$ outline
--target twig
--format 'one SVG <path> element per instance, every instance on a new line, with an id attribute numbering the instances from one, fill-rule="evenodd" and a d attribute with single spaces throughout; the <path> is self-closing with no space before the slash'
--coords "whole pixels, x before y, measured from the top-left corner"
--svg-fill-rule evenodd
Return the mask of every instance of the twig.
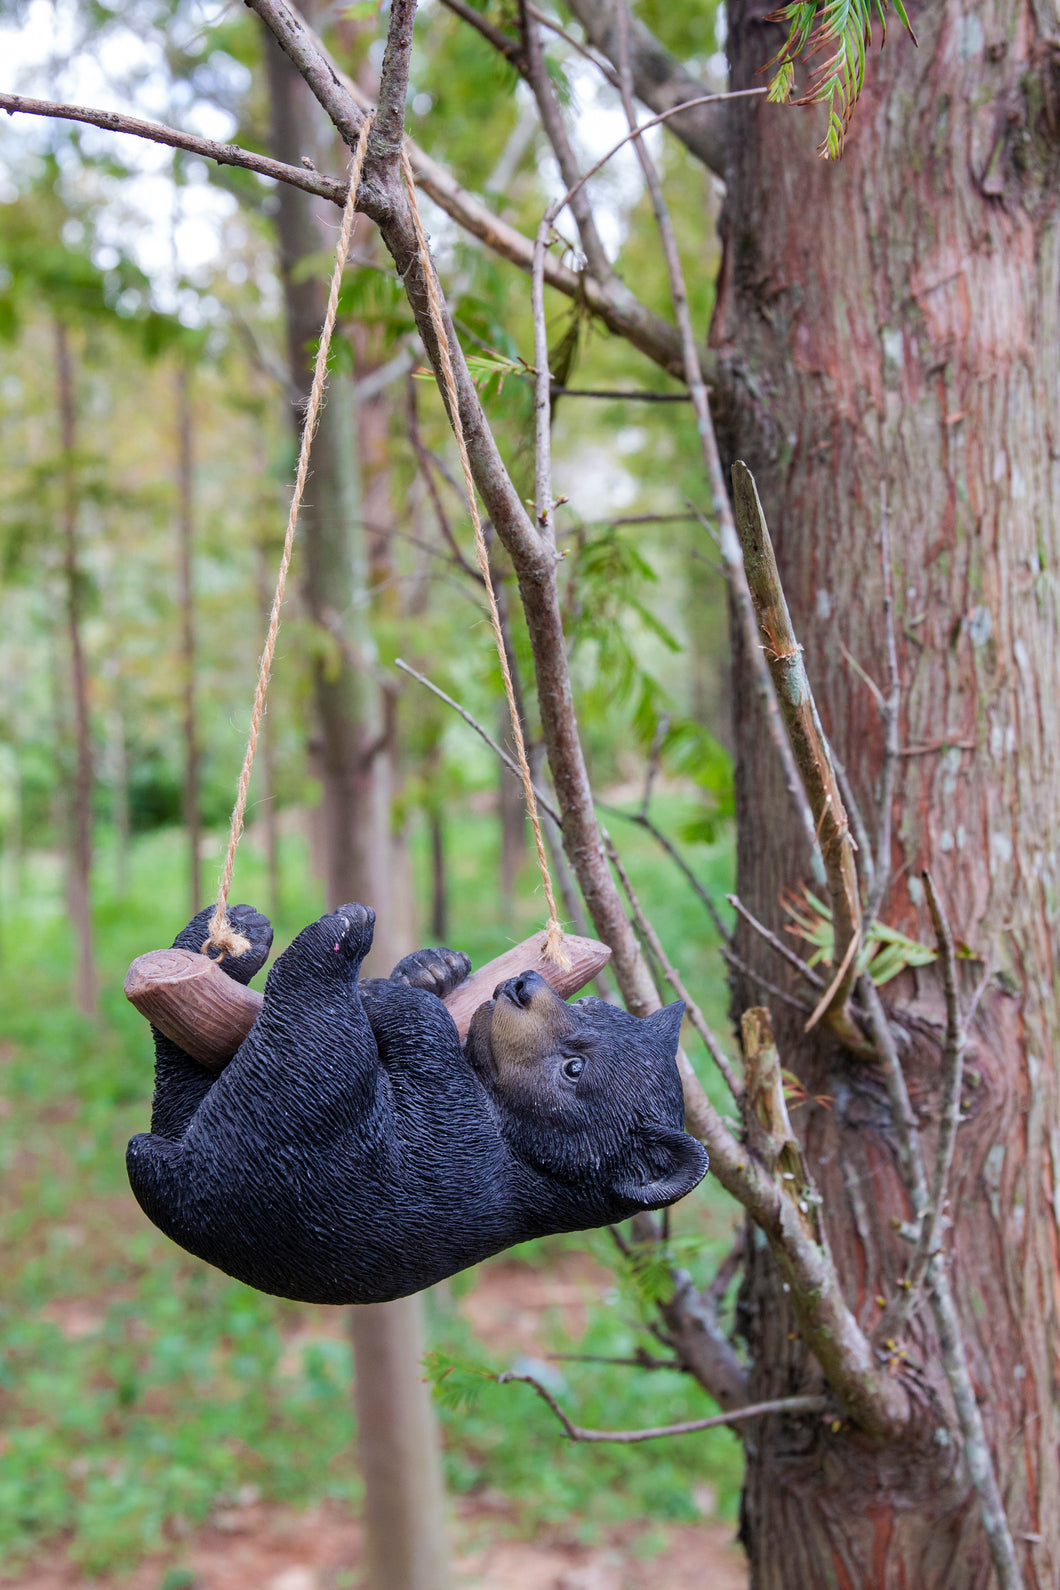
<path id="1" fill-rule="evenodd" d="M 527 13 L 541 25 L 554 33 L 597 68 L 609 83 L 615 88 L 619 88 L 619 79 L 609 63 L 600 59 L 587 45 L 570 34 L 551 17 L 541 11 L 527 0 L 526 7 Z"/>
<path id="2" fill-rule="evenodd" d="M 891 878 L 892 814 L 899 754 L 899 729 L 901 690 L 894 623 L 893 587 L 888 528 L 888 509 L 884 487 L 880 524 L 880 551 L 883 585 L 883 609 L 888 683 L 887 696 L 880 699 L 880 713 L 884 739 L 877 813 L 877 836 L 873 885 L 869 892 L 862 923 L 862 936 L 867 934 L 880 909 Z"/>
<path id="3" fill-rule="evenodd" d="M 643 822 L 648 821 L 648 815 L 654 783 L 659 773 L 662 746 L 670 727 L 670 715 L 666 713 L 660 715 L 653 735 L 646 766 L 644 787 L 639 815 L 639 819 Z"/>
<path id="4" fill-rule="evenodd" d="M 720 947 L 721 956 L 731 968 L 749 979 L 760 989 L 807 1016 L 811 1015 L 812 1007 L 808 1003 L 784 990 L 764 976 L 761 972 L 747 963 L 732 949 L 724 945 Z"/>
<path id="5" fill-rule="evenodd" d="M 890 1101 L 892 1118 L 898 1145 L 898 1156 L 904 1179 L 911 1198 L 915 1218 L 919 1229 L 927 1209 L 928 1189 L 919 1135 L 894 1037 L 876 987 L 866 972 L 859 977 L 858 988 L 861 1003 L 866 1013 Z"/>
<path id="6" fill-rule="evenodd" d="M 555 529 L 551 461 L 551 384 L 544 300 L 544 260 L 552 229 L 551 221 L 547 214 L 538 226 L 531 277 L 531 298 L 536 368 L 535 385 L 535 519 L 543 537 L 554 549 L 555 545 Z"/>
<path id="7" fill-rule="evenodd" d="M 824 979 L 754 916 L 736 894 L 729 894 L 726 898 L 735 910 L 764 941 L 814 987 L 819 990 L 825 987 Z"/>
<path id="8" fill-rule="evenodd" d="M 876 873 L 872 847 L 860 808 L 845 766 L 837 756 L 831 742 L 826 738 L 828 751 L 850 823 L 857 853 L 857 868 L 866 897 L 873 888 Z M 866 932 L 863 925 L 863 939 Z"/>
<path id="9" fill-rule="evenodd" d="M 856 952 L 861 933 L 861 910 L 853 844 L 842 798 L 783 591 L 769 533 L 753 477 L 745 464 L 737 461 L 732 470 L 736 519 L 759 629 L 791 747 L 817 829 L 831 902 L 834 943 L 833 964 L 840 970 L 823 1011 L 815 1012 L 810 1024 L 826 1013 L 830 1024 L 843 1038 L 853 1037 L 851 1020 L 846 1009 L 856 973 Z"/>
<path id="10" fill-rule="evenodd" d="M 942 1086 L 938 1137 L 930 1197 L 913 1256 L 895 1303 L 886 1310 L 874 1334 L 880 1342 L 900 1335 L 913 1313 L 930 1263 L 939 1251 L 948 1198 L 949 1181 L 959 1123 L 967 1024 L 961 1015 L 954 943 L 947 919 L 930 873 L 925 869 L 923 879 L 938 945 L 947 1016 L 942 1062 Z"/>
<path id="11" fill-rule="evenodd" d="M 634 1367 L 649 1370 L 669 1370 L 681 1373 L 690 1373 L 686 1365 L 676 1358 L 663 1359 L 654 1357 L 645 1350 L 639 1349 L 632 1357 L 613 1357 L 605 1355 L 570 1353 L 551 1353 L 547 1355 L 550 1361 L 596 1363 L 624 1367 Z"/>
<path id="12" fill-rule="evenodd" d="M 491 23 L 464 0 L 442 0 L 442 4 L 456 16 L 471 26 L 522 75 L 526 76 L 527 62 L 525 50 Z"/>
<path id="13" fill-rule="evenodd" d="M 609 390 L 579 389 L 553 384 L 551 390 L 553 397 L 562 396 L 578 398 L 606 400 L 637 401 L 651 403 L 687 403 L 691 401 L 689 393 L 665 393 L 642 389 L 613 389 Z"/>
<path id="14" fill-rule="evenodd" d="M 549 141 L 567 192 L 562 200 L 548 207 L 546 214 L 549 228 L 562 209 L 569 205 L 577 226 L 579 239 L 590 272 L 599 282 L 610 282 L 615 274 L 598 231 L 593 208 L 585 191 L 552 80 L 548 72 L 537 24 L 527 13 L 524 0 L 520 0 L 519 11 L 526 63 L 524 74 L 537 103 L 543 129 Z M 535 254 L 542 244 L 540 227 L 535 246 Z M 541 358 L 535 354 L 540 384 Z"/>
<path id="15" fill-rule="evenodd" d="M 482 725 L 463 707 L 428 678 L 418 672 L 400 658 L 395 658 L 395 666 L 426 688 L 461 716 L 464 720 L 485 742 L 511 772 L 521 779 L 521 771 L 515 759 L 510 757 Z M 539 807 L 562 829 L 560 814 L 535 784 L 535 793 Z"/>
<path id="16" fill-rule="evenodd" d="M 679 998 L 685 1002 L 686 1013 L 699 1035 L 737 1103 L 743 1099 L 743 1089 L 730 1062 L 698 1006 L 686 989 L 680 976 L 669 960 L 654 928 L 644 911 L 623 865 L 618 852 L 606 830 L 602 830 L 605 848 L 629 902 L 636 923 L 661 967 L 663 975 Z"/>
<path id="17" fill-rule="evenodd" d="M 978 1494 L 988 1544 L 1001 1590 L 1022 1590 L 1023 1583 L 980 1412 L 968 1368 L 960 1320 L 950 1286 L 948 1268 L 943 1254 L 936 1249 L 928 1258 L 927 1275 L 931 1307 L 944 1368 L 961 1432 L 969 1475 Z M 928 1192 L 919 1136 L 895 1043 L 876 988 L 865 974 L 858 983 L 886 1081 L 899 1149 L 899 1159 L 919 1226 L 918 1243 L 929 1218 Z M 947 1050 L 951 1028 L 951 997 L 948 991 Z M 954 973 L 952 998 L 956 1001 L 956 978 Z"/>
<path id="18" fill-rule="evenodd" d="M 686 110 L 704 105 L 724 102 L 743 98 L 760 96 L 768 91 L 764 88 L 750 88 L 695 96 L 669 107 L 643 123 L 637 124 L 580 177 L 578 181 L 557 203 L 557 214 L 576 197 L 586 183 L 626 145 L 633 140 L 639 140 L 643 133 Z"/>
<path id="19" fill-rule="evenodd" d="M 481 573 L 465 557 L 456 539 L 430 467 L 431 456 L 423 444 L 419 429 L 418 410 L 414 378 L 409 378 L 408 385 L 407 419 L 409 440 L 413 450 L 419 471 L 431 500 L 439 528 L 455 563 L 482 588 L 484 583 Z"/>
<path id="20" fill-rule="evenodd" d="M 218 164 L 246 169 L 326 199 L 339 206 L 345 205 L 348 184 L 344 180 L 329 177 L 309 168 L 292 166 L 238 146 L 195 136 L 159 123 L 111 111 L 54 102 L 0 92 L 0 110 L 49 118 L 70 120 L 129 135 L 194 154 Z"/>
<path id="21" fill-rule="evenodd" d="M 743 1406 L 715 1416 L 666 1426 L 626 1431 L 607 1431 L 590 1429 L 575 1425 L 545 1386 L 532 1375 L 508 1371 L 497 1376 L 497 1384 L 522 1383 L 530 1385 L 552 1411 L 570 1440 L 582 1442 L 605 1442 L 629 1444 L 670 1436 L 686 1434 L 719 1426 L 734 1425 L 752 1418 L 774 1414 L 801 1415 L 823 1413 L 830 1407 L 829 1400 L 822 1396 L 810 1396 L 783 1398 Z"/>
<path id="22" fill-rule="evenodd" d="M 720 1304 L 744 1261 L 747 1252 L 746 1227 L 741 1227 L 728 1253 L 722 1261 L 707 1288 L 705 1294 L 715 1306 Z"/>
<path id="23" fill-rule="evenodd" d="M 722 919 L 712 898 L 670 839 L 651 819 L 639 813 L 629 813 L 603 802 L 597 802 L 598 809 L 643 828 L 659 845 L 679 869 L 705 907 L 723 943 L 730 943 L 731 933 Z"/>

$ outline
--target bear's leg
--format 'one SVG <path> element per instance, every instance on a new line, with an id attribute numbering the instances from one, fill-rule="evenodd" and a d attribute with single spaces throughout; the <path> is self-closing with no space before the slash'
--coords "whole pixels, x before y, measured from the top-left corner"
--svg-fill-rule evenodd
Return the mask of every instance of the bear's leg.
<path id="1" fill-rule="evenodd" d="M 471 960 L 466 954 L 443 947 L 421 949 L 406 956 L 395 966 L 388 981 L 434 993 L 442 1000 L 469 976 L 471 969 Z"/>
<path id="2" fill-rule="evenodd" d="M 273 965 L 266 984 L 264 1008 L 225 1075 L 228 1085 L 257 1075 L 270 1086 L 277 1101 L 288 1093 L 296 1114 L 329 1098 L 354 1097 L 363 1106 L 365 1094 L 358 1081 L 375 1088 L 378 1057 L 358 988 L 359 965 L 371 947 L 375 915 L 370 908 L 351 902 L 304 928 Z"/>
<path id="3" fill-rule="evenodd" d="M 155 1088 L 152 1111 L 151 1132 L 165 1139 L 179 1141 L 200 1104 L 215 1083 L 218 1073 L 201 1065 L 156 1028 L 152 1027 L 155 1044 Z M 235 929 L 251 941 L 251 949 L 239 958 L 224 957 L 220 968 L 236 982 L 246 985 L 267 959 L 274 935 L 268 918 L 247 905 L 238 905 L 229 909 L 229 917 Z M 175 939 L 173 946 L 199 953 L 209 931 L 209 922 L 213 912 L 212 907 L 199 913 Z M 218 952 L 211 952 L 211 958 L 218 959 Z"/>

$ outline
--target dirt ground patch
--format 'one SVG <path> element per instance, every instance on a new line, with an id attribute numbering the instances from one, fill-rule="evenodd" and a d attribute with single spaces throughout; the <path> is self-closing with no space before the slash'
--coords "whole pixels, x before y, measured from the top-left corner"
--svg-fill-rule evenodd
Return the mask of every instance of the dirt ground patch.
<path id="1" fill-rule="evenodd" d="M 174 1590 L 365 1590 L 361 1527 L 338 1507 L 326 1506 L 300 1513 L 254 1505 L 219 1513 L 211 1524 L 187 1537 L 179 1551 L 147 1559 L 121 1577 L 86 1578 L 57 1553 L 41 1559 L 18 1576 L 18 1590 L 161 1590 L 168 1585 Z M 746 1566 L 728 1525 L 681 1526 L 665 1532 L 665 1547 L 655 1555 L 640 1556 L 637 1547 L 643 1531 L 626 1527 L 599 1545 L 586 1548 L 561 1541 L 497 1539 L 481 1544 L 484 1525 L 493 1533 L 498 1521 L 495 1509 L 487 1517 L 475 1507 L 460 1506 L 452 1529 L 454 1590 L 699 1590 L 706 1583 L 714 1590 L 747 1590 Z"/>

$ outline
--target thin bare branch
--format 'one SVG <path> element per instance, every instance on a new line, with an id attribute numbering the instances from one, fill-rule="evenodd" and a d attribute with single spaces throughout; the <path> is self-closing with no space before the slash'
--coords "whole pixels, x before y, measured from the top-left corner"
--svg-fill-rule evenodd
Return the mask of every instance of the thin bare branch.
<path id="1" fill-rule="evenodd" d="M 679 869 L 705 907 L 722 942 L 728 944 L 732 938 L 711 896 L 665 833 L 649 818 L 640 813 L 631 813 L 598 801 L 598 809 L 643 828 L 659 845 Z"/>
<path id="2" fill-rule="evenodd" d="M 450 550 L 453 560 L 467 576 L 477 582 L 480 587 L 484 584 L 481 572 L 466 559 L 456 539 L 433 474 L 431 456 L 423 444 L 420 432 L 414 378 L 410 378 L 407 384 L 407 405 L 406 410 L 408 434 L 420 475 L 430 498 L 441 534 Z"/>
<path id="3" fill-rule="evenodd" d="M 680 1373 L 689 1373 L 688 1367 L 676 1358 L 658 1358 L 639 1348 L 634 1355 L 629 1357 L 614 1357 L 605 1355 L 570 1353 L 548 1353 L 548 1361 L 593 1363 L 624 1367 L 631 1367 L 649 1370 L 668 1370 Z"/>
<path id="4" fill-rule="evenodd" d="M 552 228 L 547 216 L 540 222 L 535 240 L 534 261 L 531 276 L 531 299 L 535 355 L 535 518 L 542 534 L 553 548 L 556 544 L 551 459 L 551 425 L 552 411 L 551 380 L 544 299 L 544 263 Z"/>
<path id="5" fill-rule="evenodd" d="M 854 1037 L 847 1007 L 856 974 L 856 953 L 861 934 L 861 909 L 853 844 L 845 809 L 786 602 L 769 533 L 753 477 L 745 464 L 737 461 L 732 470 L 736 518 L 748 580 L 757 615 L 758 628 L 793 753 L 820 840 L 832 910 L 833 936 L 833 965 L 841 969 L 826 1005 L 820 1012 L 841 1037 Z"/>
<path id="6" fill-rule="evenodd" d="M 721 532 L 719 536 L 703 514 L 696 513 L 700 523 L 717 542 L 747 666 L 750 670 L 754 693 L 764 724 L 778 754 L 786 790 L 796 813 L 806 841 L 815 878 L 823 885 L 825 878 L 814 821 L 782 721 L 772 679 L 760 641 L 741 548 L 727 497 L 717 498 L 712 459 L 717 459 L 717 471 L 720 479 L 720 461 L 716 445 L 708 450 L 708 470 Z"/>
<path id="7" fill-rule="evenodd" d="M 654 111 L 692 104 L 703 85 L 682 63 L 665 48 L 638 17 L 630 18 L 627 49 L 636 97 Z M 729 120 L 724 106 L 711 104 L 683 110 L 670 122 L 670 130 L 712 172 L 724 179 L 731 138 Z M 620 57 L 617 45 L 615 0 L 571 0 L 571 9 L 583 27 L 591 44 L 617 65 Z"/>
<path id="8" fill-rule="evenodd" d="M 526 76 L 528 66 L 525 48 L 502 32 L 464 0 L 442 0 L 442 4 L 456 16 L 476 30 L 500 55 L 510 63 L 521 76 Z"/>
<path id="9" fill-rule="evenodd" d="M 967 1024 L 961 1014 L 954 943 L 947 919 L 930 873 L 925 869 L 923 879 L 939 951 L 947 1017 L 942 1059 L 942 1085 L 935 1162 L 929 1199 L 918 1240 L 899 1294 L 883 1315 L 875 1333 L 877 1341 L 899 1337 L 913 1313 L 932 1260 L 940 1250 L 942 1234 L 945 1227 L 950 1176 L 959 1123 Z"/>
<path id="10" fill-rule="evenodd" d="M 69 104 L 58 103 L 0 92 L 0 110 L 88 124 L 104 130 L 133 136 L 196 155 L 220 165 L 242 168 L 324 198 L 340 207 L 344 206 L 348 187 L 347 181 L 327 176 L 307 167 L 295 167 L 234 145 L 203 138 L 154 122 L 116 112 Z"/>
<path id="11" fill-rule="evenodd" d="M 542 124 L 568 192 L 563 204 L 548 209 L 549 224 L 569 203 L 590 274 L 601 283 L 609 283 L 615 276 L 598 231 L 594 211 L 579 174 L 578 166 L 552 80 L 546 65 L 538 25 L 526 12 L 525 5 L 520 1 L 520 21 L 524 44 L 526 66 L 524 75 L 536 99 Z M 535 247 L 542 247 L 540 227 Z M 536 361 L 540 371 L 541 361 L 537 356 Z"/>
<path id="12" fill-rule="evenodd" d="M 617 89 L 619 85 L 618 77 L 610 65 L 593 52 L 588 46 L 566 30 L 555 20 L 525 0 L 527 14 L 569 45 L 573 50 L 591 63 L 611 85 Z"/>
<path id="13" fill-rule="evenodd" d="M 631 1444 L 670 1436 L 686 1434 L 723 1425 L 735 1425 L 753 1418 L 774 1414 L 803 1415 L 825 1413 L 830 1407 L 829 1399 L 822 1396 L 791 1397 L 751 1404 L 710 1417 L 666 1426 L 626 1431 L 607 1431 L 590 1429 L 575 1425 L 545 1386 L 532 1375 L 508 1371 L 497 1376 L 498 1384 L 523 1383 L 532 1387 L 550 1409 L 560 1423 L 569 1439 L 582 1442 Z"/>
<path id="14" fill-rule="evenodd" d="M 911 1105 L 895 1040 L 875 984 L 868 974 L 862 974 L 858 983 L 859 998 L 866 1014 L 890 1101 L 892 1119 L 898 1146 L 898 1156 L 905 1183 L 910 1195 L 918 1229 L 927 1210 L 928 1190 L 918 1127 Z"/>
<path id="15" fill-rule="evenodd" d="M 551 390 L 553 398 L 561 396 L 612 401 L 637 401 L 649 403 L 688 403 L 690 398 L 688 393 L 663 393 L 642 389 L 619 389 L 605 390 L 579 389 L 553 384 Z M 676 516 L 687 520 L 688 515 Z"/>
<path id="16" fill-rule="evenodd" d="M 735 910 L 766 943 L 816 989 L 821 990 L 825 987 L 824 979 L 783 942 L 758 920 L 735 894 L 729 894 L 726 898 Z"/>
<path id="17" fill-rule="evenodd" d="M 802 1013 L 807 1017 L 811 1014 L 812 1008 L 810 1004 L 786 991 L 765 977 L 758 969 L 751 966 L 729 947 L 722 945 L 720 949 L 720 953 L 728 966 L 748 979 L 761 990 Z"/>
<path id="18" fill-rule="evenodd" d="M 577 182 L 556 203 L 555 213 L 559 214 L 562 209 L 573 201 L 584 186 L 594 176 L 629 142 L 640 139 L 641 135 L 655 126 L 665 123 L 682 112 L 699 106 L 717 104 L 738 99 L 761 96 L 768 91 L 764 88 L 751 88 L 696 96 L 680 104 L 671 107 L 642 123 L 636 123 L 635 116 L 630 132 L 621 139 L 581 176 Z"/>
<path id="19" fill-rule="evenodd" d="M 603 829 L 605 848 L 628 900 L 636 923 L 662 970 L 663 975 L 679 998 L 685 1002 L 687 1016 L 702 1039 L 707 1050 L 725 1081 L 735 1101 L 740 1104 L 743 1096 L 743 1089 L 729 1060 L 706 1020 L 700 1008 L 687 991 L 679 974 L 672 964 L 650 920 L 644 911 L 609 834 Z"/>
<path id="20" fill-rule="evenodd" d="M 892 814 L 900 749 L 899 730 L 901 691 L 894 620 L 893 584 L 889 542 L 889 512 L 884 488 L 880 524 L 880 551 L 883 585 L 883 613 L 888 681 L 887 696 L 879 702 L 884 741 L 877 809 L 877 840 L 874 859 L 874 880 L 868 896 L 862 926 L 863 937 L 867 933 L 878 914 L 890 883 L 892 840 Z"/>
<path id="21" fill-rule="evenodd" d="M 861 884 L 866 896 L 873 888 L 875 876 L 875 866 L 872 847 L 860 808 L 845 766 L 837 756 L 831 742 L 826 738 L 826 744 L 851 827 L 857 855 L 857 868 Z M 863 938 L 866 931 L 863 925 Z"/>
<path id="22" fill-rule="evenodd" d="M 428 678 L 417 671 L 400 658 L 395 658 L 395 666 L 418 682 L 461 716 L 464 720 L 483 740 L 510 771 L 521 780 L 522 776 L 518 763 L 508 754 L 479 722 L 462 706 Z M 562 829 L 560 814 L 536 784 L 535 793 L 539 807 Z"/>

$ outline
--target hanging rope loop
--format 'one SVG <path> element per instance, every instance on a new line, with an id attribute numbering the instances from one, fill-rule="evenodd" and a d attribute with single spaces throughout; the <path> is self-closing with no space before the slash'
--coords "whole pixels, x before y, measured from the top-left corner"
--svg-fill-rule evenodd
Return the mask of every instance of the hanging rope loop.
<path id="1" fill-rule="evenodd" d="M 563 947 L 563 931 L 558 915 L 534 789 L 495 594 L 467 445 L 460 414 L 457 388 L 445 323 L 441 291 L 418 208 L 415 181 L 406 146 L 402 147 L 401 158 L 440 363 L 449 414 L 460 456 L 467 499 L 474 532 L 477 561 L 487 595 L 494 637 L 511 720 L 512 734 L 523 783 L 526 805 L 533 831 L 539 867 L 549 914 L 545 955 L 554 962 L 568 969 L 571 963 Z"/>
<path id="2" fill-rule="evenodd" d="M 228 849 L 220 880 L 216 905 L 201 952 L 216 948 L 222 955 L 241 956 L 251 948 L 250 941 L 233 929 L 227 911 L 236 851 L 243 829 L 251 771 L 256 750 L 279 629 L 280 618 L 298 518 L 306 484 L 311 449 L 326 388 L 328 356 L 337 313 L 339 290 L 349 251 L 355 218 L 357 196 L 372 120 L 371 115 L 363 122 L 350 167 L 349 190 L 342 218 L 325 317 L 317 353 L 302 432 L 296 478 L 265 644 L 262 652 L 247 744 L 230 826 Z"/>

